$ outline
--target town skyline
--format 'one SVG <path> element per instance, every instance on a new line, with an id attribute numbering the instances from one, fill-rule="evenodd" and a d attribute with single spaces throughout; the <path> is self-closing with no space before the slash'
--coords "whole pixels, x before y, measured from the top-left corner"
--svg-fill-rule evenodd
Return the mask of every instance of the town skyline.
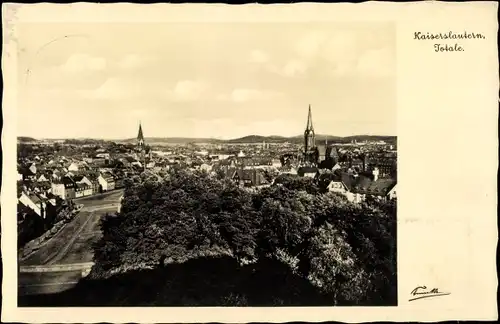
<path id="1" fill-rule="evenodd" d="M 184 139 L 201 140 L 203 139 L 217 141 L 229 141 L 238 140 L 251 137 L 259 137 L 271 139 L 302 139 L 304 134 L 299 134 L 287 136 L 276 134 L 270 135 L 250 134 L 245 136 L 228 138 L 212 137 L 201 137 L 167 136 L 151 136 L 145 135 L 144 139 L 158 139 L 162 140 L 175 139 Z M 66 137 L 62 136 L 54 137 L 36 137 L 20 135 L 16 138 L 32 138 L 36 140 L 87 140 L 85 139 L 92 140 L 117 141 L 135 141 L 136 137 L 132 136 L 120 138 L 92 137 Z M 397 135 L 389 134 L 358 134 L 342 136 L 318 133 L 316 136 L 319 140 L 323 138 L 337 139 L 361 137 L 390 137 L 397 138 Z"/>
<path id="2" fill-rule="evenodd" d="M 263 135 L 295 136 L 303 132 L 308 104 L 312 106 L 315 129 L 319 132 L 340 136 L 363 134 L 397 134 L 395 32 L 393 23 L 257 23 L 219 24 L 215 23 L 133 24 L 25 24 L 19 28 L 17 134 L 35 138 L 99 138 L 114 139 L 134 137 L 140 119 L 144 125 L 146 137 L 237 138 L 254 134 Z"/>

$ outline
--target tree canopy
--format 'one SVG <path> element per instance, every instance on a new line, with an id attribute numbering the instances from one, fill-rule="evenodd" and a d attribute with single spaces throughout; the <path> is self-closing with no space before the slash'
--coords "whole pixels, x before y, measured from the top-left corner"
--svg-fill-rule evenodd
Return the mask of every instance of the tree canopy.
<path id="1" fill-rule="evenodd" d="M 201 172 L 172 168 L 162 182 L 153 177 L 136 177 L 125 182 L 124 200 L 119 214 L 106 216 L 101 223 L 103 235 L 95 247 L 95 266 L 92 276 L 108 276 L 114 273 L 124 273 L 134 269 L 147 269 L 209 256 L 234 258 L 241 267 L 266 260 L 276 260 L 289 267 L 295 275 L 306 279 L 337 305 L 351 305 L 394 304 L 396 299 L 396 203 L 367 202 L 361 205 L 354 205 L 338 194 L 320 192 L 309 179 L 286 176 L 270 187 L 255 191 L 246 190 L 227 180 Z"/>

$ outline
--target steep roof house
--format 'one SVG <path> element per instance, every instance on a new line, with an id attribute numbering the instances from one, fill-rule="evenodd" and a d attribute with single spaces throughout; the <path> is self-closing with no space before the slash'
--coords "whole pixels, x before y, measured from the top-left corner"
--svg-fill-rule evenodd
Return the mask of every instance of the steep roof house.
<path id="1" fill-rule="evenodd" d="M 77 184 L 79 183 L 83 183 L 89 186 L 92 186 L 92 183 L 90 179 L 85 175 L 81 174 L 73 177 L 73 179 Z"/>
<path id="2" fill-rule="evenodd" d="M 33 193 L 29 194 L 22 192 L 20 198 L 18 199 L 20 203 L 21 203 L 25 206 L 28 207 L 33 210 L 36 214 L 42 218 L 45 218 L 46 203 L 44 199 L 37 195 Z"/>

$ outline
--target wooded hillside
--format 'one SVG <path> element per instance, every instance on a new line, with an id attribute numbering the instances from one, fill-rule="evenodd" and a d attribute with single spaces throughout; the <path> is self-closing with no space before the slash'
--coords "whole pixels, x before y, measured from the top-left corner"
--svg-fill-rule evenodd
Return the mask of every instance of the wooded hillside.
<path id="1" fill-rule="evenodd" d="M 111 299 L 124 305 L 134 304 L 175 305 L 179 303 L 204 306 L 229 305 L 252 306 L 260 304 L 273 305 L 311 304 L 324 305 L 395 305 L 397 296 L 396 273 L 396 204 L 371 202 L 361 205 L 354 205 L 341 196 L 331 193 L 324 193 L 310 180 L 286 179 L 279 184 L 256 192 L 249 192 L 228 181 L 219 180 L 205 173 L 182 170 L 172 170 L 161 183 L 156 177 L 130 179 L 126 184 L 125 197 L 121 214 L 108 216 L 102 222 L 103 237 L 95 249 L 95 266 L 88 280 L 97 280 L 108 283 L 133 274 L 139 281 L 149 270 L 152 276 L 161 276 L 183 266 L 188 267 L 190 273 L 177 278 L 163 278 L 170 283 L 158 283 L 150 295 L 128 297 L 114 295 Z M 255 276 L 268 276 L 278 268 L 282 269 L 272 284 L 256 287 Z M 214 267 L 214 263 L 230 263 L 232 279 L 221 267 Z M 234 284 L 231 289 L 215 288 L 217 281 Z M 205 287 L 203 291 L 194 292 L 201 286 Z M 183 276 L 194 276 L 198 279 L 188 279 Z M 279 291 L 284 284 L 287 292 Z M 199 287 L 192 287 L 192 282 L 197 282 Z M 214 273 L 206 273 L 210 267 Z M 260 289 L 261 297 L 254 289 Z"/>

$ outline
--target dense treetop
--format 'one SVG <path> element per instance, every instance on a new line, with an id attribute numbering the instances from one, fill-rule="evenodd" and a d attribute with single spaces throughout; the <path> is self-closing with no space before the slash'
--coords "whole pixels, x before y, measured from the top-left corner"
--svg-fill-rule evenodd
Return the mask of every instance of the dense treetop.
<path id="1" fill-rule="evenodd" d="M 117 215 L 109 215 L 102 220 L 103 237 L 95 247 L 95 265 L 91 277 L 106 277 L 139 269 L 151 269 L 208 257 L 223 258 L 232 258 L 243 268 L 272 260 L 284 265 L 296 276 L 308 281 L 333 304 L 344 305 L 378 304 L 383 305 L 394 304 L 396 297 L 396 201 L 385 203 L 372 201 L 359 205 L 352 204 L 340 195 L 322 192 L 312 179 L 289 177 L 281 177 L 273 186 L 257 191 L 250 191 L 239 187 L 231 181 L 217 178 L 203 172 L 184 170 L 174 168 L 161 178 L 146 174 L 127 180 L 121 212 Z"/>

